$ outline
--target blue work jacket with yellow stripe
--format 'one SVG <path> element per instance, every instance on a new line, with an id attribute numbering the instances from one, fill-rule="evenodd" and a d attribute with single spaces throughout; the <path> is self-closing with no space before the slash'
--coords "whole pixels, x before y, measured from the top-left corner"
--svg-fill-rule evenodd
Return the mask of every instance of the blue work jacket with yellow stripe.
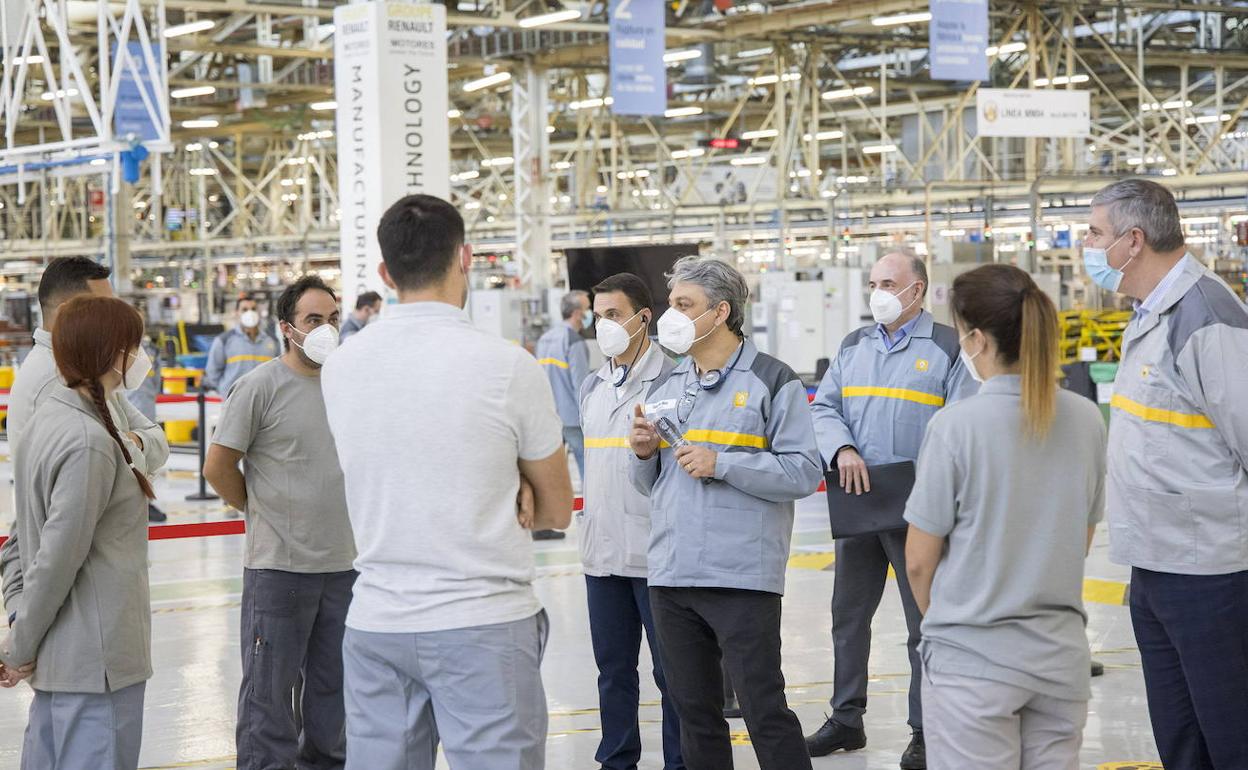
<path id="1" fill-rule="evenodd" d="M 840 448 L 853 446 L 869 466 L 917 460 L 928 421 L 945 404 L 974 394 L 979 388 L 960 361 L 957 331 L 936 321 L 924 310 L 911 331 L 890 350 L 878 325 L 865 326 L 847 336 L 821 382 L 812 405 L 816 435 L 824 467 L 831 467 Z"/>
<path id="2" fill-rule="evenodd" d="M 261 329 L 253 341 L 239 326 L 218 336 L 211 347 L 204 375 L 204 386 L 206 390 L 214 390 L 224 396 L 228 394 L 234 382 L 263 363 L 276 358 L 280 353 L 278 341 Z"/>
<path id="3" fill-rule="evenodd" d="M 815 493 L 822 477 L 805 387 L 787 364 L 758 351 L 750 340 L 744 340 L 717 390 L 701 390 L 692 357 L 687 357 L 652 388 L 644 410 L 651 419 L 667 416 L 691 443 L 706 445 L 717 452 L 713 481 L 696 480 L 677 464 L 672 449 L 665 445 L 646 461 L 631 455 L 630 476 L 637 489 L 650 497 L 651 527 L 647 559 L 650 585 L 665 587 L 709 587 L 754 590 L 782 594 L 794 520 L 794 501 Z"/>
<path id="4" fill-rule="evenodd" d="M 1196 575 L 1224 574 L 1248 570 L 1248 309 L 1221 279 L 1189 255 L 1183 259 L 1177 279 L 1148 313 L 1136 315 L 1123 334 L 1124 351 L 1114 386 L 1108 453 L 1107 512 L 1110 528 L 1110 557 L 1115 562 L 1152 571 Z"/>
<path id="5" fill-rule="evenodd" d="M 580 426 L 579 394 L 581 385 L 589 375 L 589 353 L 586 341 L 579 333 L 566 324 L 559 324 L 542 335 L 535 346 L 534 355 L 546 373 L 555 397 L 556 409 L 565 427 Z"/>

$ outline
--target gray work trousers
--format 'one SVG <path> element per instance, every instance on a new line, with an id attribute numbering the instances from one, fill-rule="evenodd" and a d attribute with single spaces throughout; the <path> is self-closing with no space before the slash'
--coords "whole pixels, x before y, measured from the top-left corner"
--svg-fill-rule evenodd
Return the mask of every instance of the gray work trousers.
<path id="1" fill-rule="evenodd" d="M 439 741 L 451 770 L 543 770 L 548 723 L 547 704 L 539 670 L 549 629 L 545 611 L 529 618 L 506 623 L 424 633 L 376 633 L 347 628 L 343 649 L 347 716 L 347 770 L 434 770 Z"/>
<path id="2" fill-rule="evenodd" d="M 272 570 L 245 570 L 240 624 L 242 672 L 236 733 L 238 770 L 268 770 L 297 767 L 301 770 L 341 770 L 345 761 L 345 721 L 343 695 L 342 640 L 355 577 L 355 571 L 309 574 Z M 301 681 L 302 685 L 296 714 L 295 691 Z"/>
<path id="3" fill-rule="evenodd" d="M 31 705 L 20 765 L 21 770 L 137 770 L 142 736 L 145 683 L 139 683 L 117 691 L 99 694 L 36 691 Z"/>
<path id="4" fill-rule="evenodd" d="M 831 701 L 834 719 L 847 726 L 862 730 L 867 705 L 868 671 L 873 619 L 882 597 L 890 563 L 896 575 L 909 636 L 907 644 L 911 671 L 909 690 L 909 724 L 913 730 L 922 730 L 921 678 L 922 666 L 918 650 L 921 617 L 908 582 L 904 555 L 906 530 L 897 530 L 884 533 L 837 540 L 833 595 L 831 604 L 834 653 L 834 693 Z"/>
<path id="5" fill-rule="evenodd" d="M 925 737 L 929 770 L 1078 770 L 1080 749 L 1087 716 L 1088 702 L 1054 698 L 1012 685 L 989 680 L 939 672 L 928 672 L 923 678 L 922 695 L 928 716 Z"/>

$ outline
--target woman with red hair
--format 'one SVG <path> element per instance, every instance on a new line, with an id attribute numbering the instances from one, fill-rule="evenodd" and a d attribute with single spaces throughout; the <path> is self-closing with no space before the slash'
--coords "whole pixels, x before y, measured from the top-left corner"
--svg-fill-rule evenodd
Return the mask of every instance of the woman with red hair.
<path id="1" fill-rule="evenodd" d="M 17 503 L 16 518 L 24 580 L 10 634 L 0 645 L 2 684 L 10 688 L 27 677 L 34 691 L 21 766 L 51 770 L 74 768 L 132 770 L 137 767 L 141 740 L 145 682 L 151 677 L 150 610 L 146 539 L 147 503 L 154 495 L 149 481 L 137 468 L 110 415 L 107 402 L 118 389 L 133 389 L 145 379 L 151 364 L 142 348 L 143 322 L 137 311 L 115 297 L 79 296 L 62 305 L 52 331 L 55 362 L 65 385 L 44 400 L 21 438 L 14 471 Z"/>

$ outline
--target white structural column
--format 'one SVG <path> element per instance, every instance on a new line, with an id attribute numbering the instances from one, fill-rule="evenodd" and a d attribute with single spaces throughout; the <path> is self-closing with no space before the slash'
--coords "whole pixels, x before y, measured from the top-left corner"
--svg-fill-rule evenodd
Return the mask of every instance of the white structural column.
<path id="1" fill-rule="evenodd" d="M 519 76 L 512 79 L 512 121 L 514 168 L 516 236 L 515 256 L 519 264 L 519 272 L 522 288 L 539 292 L 550 285 L 549 253 L 551 238 L 550 210 L 549 157 L 549 145 L 547 131 L 548 85 L 545 72 L 526 64 Z"/>
<path id="2" fill-rule="evenodd" d="M 446 27 L 445 5 L 378 2 L 338 6 L 335 10 L 335 75 L 343 306 L 352 307 L 357 295 L 370 290 L 386 291 L 376 270 L 382 258 L 375 231 L 383 214 L 396 201 L 409 194 L 421 193 L 450 199 Z"/>

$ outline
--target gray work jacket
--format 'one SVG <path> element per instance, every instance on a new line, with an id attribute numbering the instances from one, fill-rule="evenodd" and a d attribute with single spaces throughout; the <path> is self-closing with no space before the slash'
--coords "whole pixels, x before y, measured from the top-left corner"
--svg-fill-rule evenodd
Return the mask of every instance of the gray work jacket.
<path id="1" fill-rule="evenodd" d="M 1108 454 L 1107 514 L 1110 526 L 1111 557 L 1115 562 L 1153 571 L 1197 575 L 1224 574 L 1248 569 L 1248 309 L 1222 280 L 1188 255 L 1179 275 L 1152 310 L 1133 319 L 1123 337 L 1124 352 L 1114 386 Z"/>
<path id="2" fill-rule="evenodd" d="M 698 389 L 682 423 L 679 403 L 690 386 L 697 388 L 697 373 L 691 356 L 683 360 L 666 379 L 658 382 L 647 399 L 647 415 L 668 416 L 690 442 L 704 445 L 718 452 L 713 482 L 705 483 L 678 467 L 672 450 L 666 446 L 646 461 L 633 456 L 629 466 L 635 487 L 651 497 L 651 537 L 648 553 L 648 578 L 651 586 L 735 588 L 782 594 L 794 520 L 794 501 L 815 493 L 823 478 L 805 386 L 786 364 L 759 351 L 746 339 L 738 357 L 724 371 L 726 378 L 716 390 Z"/>
<path id="3" fill-rule="evenodd" d="M 147 502 L 138 483 L 89 399 L 59 385 L 36 413 L 25 434 L 14 470 L 17 498 L 16 529 L 22 544 L 21 560 L 24 582 L 15 622 L 0 649 L 0 659 L 7 667 L 38 663 L 30 685 L 40 691 L 87 693 L 115 691 L 151 678 L 150 609 L 147 556 Z"/>
<path id="4" fill-rule="evenodd" d="M 646 556 L 650 537 L 650 500 L 632 485 L 629 478 L 630 459 L 633 455 L 628 440 L 636 405 L 644 404 L 647 393 L 656 381 L 667 377 L 676 365 L 652 342 L 649 347 L 619 390 L 612 385 L 613 370 L 609 361 L 595 375 L 586 379 L 581 387 L 580 408 L 585 449 L 585 471 L 584 510 L 578 515 L 579 547 L 585 574 L 597 577 L 615 576 L 633 578 L 647 578 Z"/>
<path id="5" fill-rule="evenodd" d="M 582 384 L 589 375 L 589 354 L 586 340 L 578 333 L 565 324 L 561 324 L 544 333 L 535 347 L 534 355 L 546 373 L 553 392 L 557 411 L 565 427 L 580 426 L 579 401 L 578 397 Z"/>

